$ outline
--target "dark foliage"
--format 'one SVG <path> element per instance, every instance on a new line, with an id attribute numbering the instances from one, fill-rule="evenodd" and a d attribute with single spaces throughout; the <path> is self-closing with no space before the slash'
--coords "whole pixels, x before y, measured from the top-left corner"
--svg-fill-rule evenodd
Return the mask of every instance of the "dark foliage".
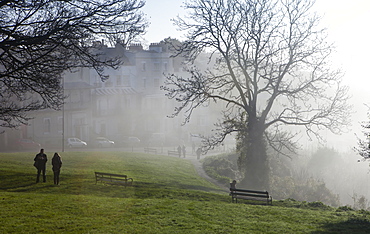
<path id="1" fill-rule="evenodd" d="M 102 78 L 106 79 L 103 70 L 105 66 L 116 67 L 121 63 L 119 58 L 107 58 L 97 47 L 96 41 L 104 40 L 109 43 L 120 43 L 124 45 L 143 32 L 147 24 L 139 10 L 145 3 L 140 0 L 107 0 L 103 1 L 95 0 L 86 1 L 76 0 L 61 1 L 57 0 L 47 0 L 35 1 L 23 0 L 19 1 L 11 0 L 2 0 L 0 4 L 0 113 L 0 127 L 15 127 L 21 123 L 26 123 L 28 119 L 26 112 L 48 108 L 59 109 L 63 101 L 61 82 L 62 72 L 79 67 L 93 67 Z"/>

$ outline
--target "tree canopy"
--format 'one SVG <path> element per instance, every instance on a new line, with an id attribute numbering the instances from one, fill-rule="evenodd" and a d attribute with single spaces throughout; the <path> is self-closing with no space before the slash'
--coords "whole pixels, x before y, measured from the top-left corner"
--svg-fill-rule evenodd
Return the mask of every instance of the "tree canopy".
<path id="1" fill-rule="evenodd" d="M 206 142 L 211 147 L 223 141 L 226 135 L 236 132 L 238 136 L 238 148 L 240 152 L 239 165 L 248 180 L 244 182 L 251 187 L 267 187 L 269 170 L 266 143 L 278 152 L 293 152 L 296 148 L 296 131 L 292 131 L 288 126 L 303 127 L 308 136 L 320 138 L 320 130 L 327 129 L 335 133 L 340 133 L 344 125 L 348 124 L 350 108 L 347 103 L 347 87 L 341 84 L 341 71 L 331 69 L 330 56 L 334 49 L 333 45 L 327 42 L 325 29 L 319 28 L 320 17 L 311 11 L 315 1 L 309 0 L 191 0 L 184 3 L 189 15 L 185 18 L 178 17 L 175 21 L 179 28 L 187 31 L 187 38 L 177 50 L 178 54 L 185 55 L 188 59 L 186 66 L 189 76 L 168 75 L 164 88 L 169 98 L 175 98 L 179 103 L 174 115 L 184 111 L 189 119 L 194 109 L 209 102 L 223 103 L 223 118 L 217 125 L 217 133 Z M 214 61 L 213 65 L 207 69 L 198 68 L 195 63 L 199 56 L 205 53 L 209 54 L 209 61 Z"/>
<path id="2" fill-rule="evenodd" d="M 103 71 L 105 66 L 116 67 L 120 64 L 119 58 L 107 58 L 98 50 L 94 49 L 94 42 L 103 40 L 109 44 L 120 43 L 125 45 L 143 32 L 148 24 L 140 11 L 144 4 L 142 0 L 91 0 L 87 1 L 77 0 L 64 1 L 54 0 L 43 0 L 37 1 L 23 0 L 19 1 L 11 0 L 1 0 L 0 6 L 0 127 L 15 127 L 22 123 L 26 123 L 28 119 L 27 112 L 48 108 L 59 109 L 63 101 L 61 82 L 62 72 L 78 67 L 90 67 L 96 70 L 103 80 L 106 78 Z"/>

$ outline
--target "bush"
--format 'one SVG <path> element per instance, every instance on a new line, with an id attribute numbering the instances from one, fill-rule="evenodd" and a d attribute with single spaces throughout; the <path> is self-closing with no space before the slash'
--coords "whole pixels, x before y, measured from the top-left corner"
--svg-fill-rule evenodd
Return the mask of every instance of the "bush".
<path id="1" fill-rule="evenodd" d="M 232 180 L 236 178 L 237 178 L 237 171 L 236 171 L 234 163 L 226 157 L 224 156 L 209 156 L 211 157 L 206 157 L 203 161 L 203 167 L 206 172 L 211 178 L 215 179 L 221 183 L 227 185 Z"/>
<path id="2" fill-rule="evenodd" d="M 347 211 L 353 211 L 353 209 L 349 206 L 342 206 L 338 207 L 336 211 L 338 212 Z"/>
<path id="3" fill-rule="evenodd" d="M 301 201 L 314 202 L 311 206 L 312 207 L 321 205 L 316 201 L 321 202 L 323 206 L 325 204 L 333 206 L 339 206 L 339 196 L 332 193 L 326 186 L 324 182 L 312 178 L 302 172 L 300 173 L 294 173 L 302 175 L 299 177 L 290 176 L 291 173 L 285 172 L 283 174 L 281 170 L 288 170 L 289 166 L 282 167 L 280 163 L 275 162 L 274 167 L 277 167 L 272 171 L 277 172 L 271 178 L 269 192 L 273 195 L 274 199 L 283 199 L 292 198 Z M 237 169 L 237 154 L 232 153 L 230 154 L 206 157 L 203 161 L 203 168 L 209 176 L 226 185 L 233 179 L 240 180 L 240 175 Z"/>
<path id="4" fill-rule="evenodd" d="M 316 180 L 312 178 L 309 178 L 305 181 L 297 181 L 292 177 L 286 177 L 282 178 L 275 176 L 272 177 L 271 193 L 278 199 L 282 199 L 291 198 L 302 201 L 314 202 L 319 201 L 332 206 L 339 206 L 340 202 L 339 201 L 339 196 L 332 193 L 326 186 L 322 181 Z"/>

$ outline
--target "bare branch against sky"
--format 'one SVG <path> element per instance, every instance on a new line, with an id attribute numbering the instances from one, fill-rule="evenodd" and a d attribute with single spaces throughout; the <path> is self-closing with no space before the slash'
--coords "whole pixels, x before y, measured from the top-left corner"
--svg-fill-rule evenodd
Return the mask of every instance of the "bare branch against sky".
<path id="1" fill-rule="evenodd" d="M 147 25 L 143 15 L 140 11 L 144 4 L 142 0 L 130 0 L 82 1 L 78 0 L 68 1 L 20 1 L 6 0 L 0 2 L 0 126 L 7 127 L 14 127 L 28 120 L 27 112 L 48 108 L 59 109 L 63 101 L 61 82 L 61 76 L 64 71 L 78 67 L 93 67 L 103 79 L 105 78 L 103 71 L 104 66 L 116 67 L 120 64 L 120 60 L 116 58 L 109 58 L 102 56 L 101 52 L 94 49 L 94 42 L 104 40 L 109 44 L 120 43 L 125 45 L 144 32 Z"/>

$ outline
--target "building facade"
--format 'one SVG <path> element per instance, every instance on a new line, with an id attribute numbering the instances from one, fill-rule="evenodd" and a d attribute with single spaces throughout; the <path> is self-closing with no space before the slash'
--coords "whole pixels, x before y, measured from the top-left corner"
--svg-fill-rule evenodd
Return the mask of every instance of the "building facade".
<path id="1" fill-rule="evenodd" d="M 56 148 L 64 148 L 66 139 L 70 137 L 76 137 L 89 143 L 97 137 L 106 137 L 119 143 L 125 136 L 134 136 L 140 138 L 145 145 L 170 145 L 187 144 L 191 134 L 205 134 L 211 130 L 214 122 L 209 115 L 209 107 L 198 111 L 193 116 L 190 124 L 182 125 L 184 119 L 180 116 L 173 118 L 169 118 L 176 105 L 175 101 L 168 99 L 159 87 L 164 84 L 165 74 L 187 75 L 182 71 L 181 58 L 171 57 L 171 53 L 165 43 L 152 43 L 147 50 L 140 44 L 134 44 L 125 49 L 119 44 L 112 48 L 101 46 L 107 56 L 120 56 L 124 63 L 116 70 L 108 68 L 104 71 L 109 77 L 104 83 L 94 69 L 81 68 L 64 74 L 63 79 L 64 94 L 66 97 L 64 105 L 60 111 L 50 110 L 42 110 L 31 114 L 33 118 L 28 125 L 22 127 L 22 137 L 32 139 L 45 147 Z"/>

